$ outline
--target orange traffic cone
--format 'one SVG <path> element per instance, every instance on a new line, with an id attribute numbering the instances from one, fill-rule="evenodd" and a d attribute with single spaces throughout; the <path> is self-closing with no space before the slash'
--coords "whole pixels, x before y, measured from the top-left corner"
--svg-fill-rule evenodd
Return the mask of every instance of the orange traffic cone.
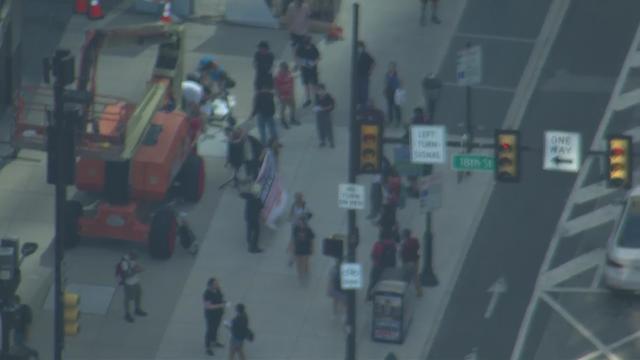
<path id="1" fill-rule="evenodd" d="M 86 14 L 89 8 L 89 0 L 75 0 L 74 13 L 79 14 Z"/>
<path id="2" fill-rule="evenodd" d="M 160 21 L 168 24 L 172 22 L 171 7 L 171 1 L 169 0 L 165 0 L 162 16 L 161 15 Z"/>
<path id="3" fill-rule="evenodd" d="M 91 20 L 96 20 L 104 18 L 104 14 L 99 0 L 91 0 L 89 9 L 88 14 L 88 18 Z"/>

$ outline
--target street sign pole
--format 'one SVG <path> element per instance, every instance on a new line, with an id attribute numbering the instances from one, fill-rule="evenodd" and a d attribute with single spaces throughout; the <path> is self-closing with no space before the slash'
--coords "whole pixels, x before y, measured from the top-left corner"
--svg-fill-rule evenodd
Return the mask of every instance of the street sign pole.
<path id="1" fill-rule="evenodd" d="M 356 95 L 357 51 L 359 16 L 359 5 L 357 2 L 353 4 L 353 24 L 351 66 L 351 88 L 350 111 L 350 145 L 348 177 L 348 181 L 351 185 L 356 183 L 356 162 L 358 139 L 355 138 L 357 134 L 356 129 L 356 111 Z M 356 360 L 356 289 L 347 290 L 347 327 L 346 352 L 345 356 L 346 360 Z M 356 225 L 356 213 L 355 209 L 349 209 L 348 214 L 347 261 L 351 263 L 356 263 L 356 250 L 358 233 Z"/>
<path id="2" fill-rule="evenodd" d="M 439 282 L 434 272 L 433 267 L 433 244 L 432 221 L 432 215 L 430 209 L 426 213 L 426 222 L 425 231 L 423 237 L 423 264 L 421 276 L 421 281 L 423 286 L 433 287 L 438 285 Z"/>

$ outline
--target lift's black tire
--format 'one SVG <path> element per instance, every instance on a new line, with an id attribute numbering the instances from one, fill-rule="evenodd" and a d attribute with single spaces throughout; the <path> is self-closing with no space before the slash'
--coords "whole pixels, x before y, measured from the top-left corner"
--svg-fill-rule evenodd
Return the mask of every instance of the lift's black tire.
<path id="1" fill-rule="evenodd" d="M 78 243 L 80 238 L 79 234 L 78 223 L 79 219 L 83 214 L 83 208 L 81 203 L 74 200 L 70 200 L 65 203 L 65 212 L 66 217 L 65 221 L 66 231 L 67 235 L 63 242 L 66 248 L 70 248 L 75 247 Z"/>
<path id="2" fill-rule="evenodd" d="M 150 253 L 152 257 L 160 259 L 167 259 L 171 257 L 174 251 L 177 234 L 177 221 L 175 212 L 170 209 L 160 209 L 153 217 L 151 221 L 148 237 L 148 244 Z"/>
<path id="3" fill-rule="evenodd" d="M 203 197 L 205 186 L 205 170 L 204 161 L 202 157 L 194 153 L 191 153 L 184 163 L 178 178 L 179 186 L 179 193 L 186 201 L 193 202 L 197 202 Z"/>

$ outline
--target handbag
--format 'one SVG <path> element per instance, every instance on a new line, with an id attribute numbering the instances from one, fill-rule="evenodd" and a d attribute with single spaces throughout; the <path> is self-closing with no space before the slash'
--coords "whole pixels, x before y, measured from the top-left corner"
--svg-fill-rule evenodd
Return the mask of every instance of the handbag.
<path id="1" fill-rule="evenodd" d="M 255 336 L 252 330 L 248 328 L 247 329 L 246 337 L 249 341 L 253 342 L 255 338 Z"/>
<path id="2" fill-rule="evenodd" d="M 405 103 L 406 99 L 406 92 L 405 90 L 401 88 L 397 88 L 394 95 L 394 103 L 397 105 L 401 105 Z"/>

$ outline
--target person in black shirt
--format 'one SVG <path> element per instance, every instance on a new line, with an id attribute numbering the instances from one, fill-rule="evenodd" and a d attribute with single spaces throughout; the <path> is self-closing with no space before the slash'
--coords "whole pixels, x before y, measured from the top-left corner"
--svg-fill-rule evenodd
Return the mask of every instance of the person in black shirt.
<path id="1" fill-rule="evenodd" d="M 320 58 L 320 54 L 317 48 L 311 41 L 311 37 L 307 35 L 304 39 L 302 46 L 297 46 L 295 53 L 296 60 L 301 70 L 302 81 L 305 88 L 306 100 L 303 104 L 303 108 L 312 104 L 311 98 L 315 97 L 316 87 L 318 83 L 318 75 L 317 64 Z"/>
<path id="2" fill-rule="evenodd" d="M 292 231 L 292 239 L 288 249 L 290 253 L 295 256 L 297 273 L 300 281 L 304 282 L 308 279 L 309 267 L 309 258 L 313 253 L 313 241 L 316 236 L 305 220 L 299 218 Z"/>
<path id="3" fill-rule="evenodd" d="M 335 102 L 333 98 L 326 90 L 325 84 L 319 84 L 315 110 L 317 117 L 317 129 L 320 142 L 320 147 L 325 147 L 325 141 L 328 140 L 330 147 L 334 149 L 334 143 L 332 121 L 332 117 L 331 115 L 335 106 Z"/>
<path id="4" fill-rule="evenodd" d="M 223 345 L 217 341 L 217 334 L 224 312 L 225 303 L 224 296 L 220 288 L 218 281 L 214 278 L 210 278 L 207 283 L 207 287 L 203 294 L 204 310 L 206 323 L 205 344 L 206 354 L 213 356 L 214 354 L 211 348 L 211 344 L 217 347 L 222 347 Z"/>
<path id="5" fill-rule="evenodd" d="M 367 103 L 369 96 L 369 79 L 375 66 L 375 62 L 373 58 L 366 50 L 364 42 L 358 40 L 358 54 L 356 68 L 356 75 L 357 83 L 356 81 L 357 95 L 357 105 L 362 106 Z"/>
<path id="6" fill-rule="evenodd" d="M 260 140 L 263 144 L 267 144 L 269 140 L 273 138 L 278 138 L 277 134 L 275 120 L 274 121 L 275 107 L 273 89 L 268 86 L 263 85 L 255 94 L 254 99 L 253 110 L 251 114 L 250 119 L 257 115 L 257 123 L 260 136 Z M 270 139 L 267 139 L 266 132 L 267 126 L 269 129 Z"/>
<path id="7" fill-rule="evenodd" d="M 253 64 L 256 71 L 256 75 L 254 83 L 255 89 L 259 89 L 273 84 L 272 78 L 273 80 L 272 70 L 275 58 L 273 53 L 270 50 L 268 43 L 265 41 L 261 41 L 258 45 L 258 49 L 254 55 Z"/>
<path id="8" fill-rule="evenodd" d="M 239 356 L 240 360 L 245 360 L 246 358 L 243 347 L 244 341 L 245 340 L 253 341 L 254 335 L 249 326 L 249 321 L 244 304 L 240 303 L 236 305 L 236 315 L 231 322 L 231 336 L 229 358 L 230 360 L 234 360 L 237 353 Z"/>
<path id="9" fill-rule="evenodd" d="M 259 185 L 254 184 L 250 192 L 241 192 L 240 195 L 246 201 L 245 206 L 245 219 L 247 227 L 247 240 L 250 253 L 261 253 L 263 250 L 258 247 L 258 243 L 260 230 L 260 214 L 263 207 L 263 203 L 259 197 L 260 189 Z"/>

